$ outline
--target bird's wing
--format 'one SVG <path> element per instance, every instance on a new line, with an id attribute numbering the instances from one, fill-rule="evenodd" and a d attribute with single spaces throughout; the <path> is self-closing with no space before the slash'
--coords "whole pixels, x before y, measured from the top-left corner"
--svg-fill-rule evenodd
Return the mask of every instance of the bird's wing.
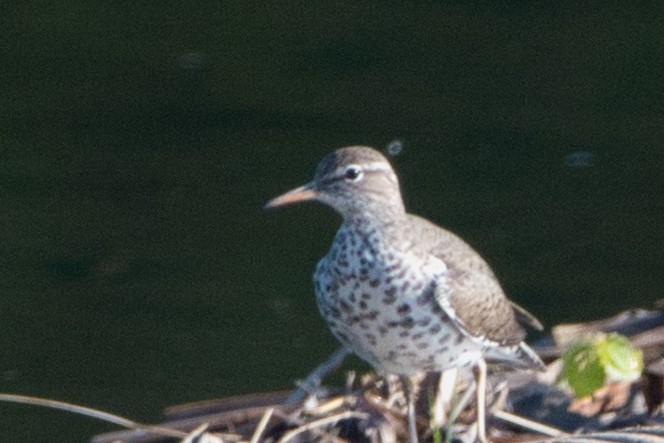
<path id="1" fill-rule="evenodd" d="M 488 265 L 475 250 L 456 235 L 416 216 L 411 216 L 413 223 L 418 225 L 417 229 L 411 230 L 424 238 L 414 239 L 415 244 L 425 245 L 426 252 L 443 261 L 447 267 L 447 278 L 443 278 L 437 283 L 435 293 L 436 300 L 450 318 L 455 321 L 463 332 L 472 337 L 503 345 L 517 345 L 525 338 L 525 331 L 518 323 L 514 305 L 506 298 L 496 278 Z M 524 310 L 517 308 L 519 315 L 528 318 Z"/>

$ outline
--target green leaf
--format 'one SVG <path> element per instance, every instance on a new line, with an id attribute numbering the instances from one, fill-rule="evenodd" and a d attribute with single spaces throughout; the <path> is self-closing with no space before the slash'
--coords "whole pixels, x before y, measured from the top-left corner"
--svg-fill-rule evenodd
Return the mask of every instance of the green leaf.
<path id="1" fill-rule="evenodd" d="M 617 333 L 611 333 L 597 339 L 596 346 L 599 358 L 605 368 L 607 375 L 608 381 L 631 381 L 640 377 L 643 367 L 643 356 L 641 350 L 633 346 L 627 338 Z"/>
<path id="2" fill-rule="evenodd" d="M 580 341 L 571 347 L 563 356 L 563 367 L 561 377 L 570 387 L 573 391 L 575 396 L 578 398 L 590 395 L 603 385 L 606 379 L 606 375 L 603 364 L 600 360 L 593 343 L 589 341 Z"/>
<path id="3" fill-rule="evenodd" d="M 643 359 L 642 352 L 633 346 L 628 338 L 616 333 L 605 334 L 601 333 L 591 338 L 581 339 L 568 349 L 562 357 L 563 365 L 560 379 L 568 384 L 577 398 L 591 395 L 598 389 L 610 381 L 630 381 L 638 378 L 643 368 Z"/>

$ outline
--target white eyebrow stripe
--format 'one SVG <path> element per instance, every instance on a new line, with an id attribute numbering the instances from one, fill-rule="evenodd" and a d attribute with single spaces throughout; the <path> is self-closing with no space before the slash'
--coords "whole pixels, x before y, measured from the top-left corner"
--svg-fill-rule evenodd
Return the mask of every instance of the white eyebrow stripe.
<path id="1" fill-rule="evenodd" d="M 369 163 L 362 168 L 366 171 L 391 171 L 391 167 L 388 165 L 384 163 L 380 162 L 376 162 L 372 163 Z"/>
<path id="2" fill-rule="evenodd" d="M 375 163 L 370 163 L 363 167 L 364 170 L 370 172 L 386 172 L 388 176 L 392 182 L 397 183 L 398 181 L 396 175 L 391 167 L 387 164 L 383 162 L 373 162 Z"/>
<path id="3" fill-rule="evenodd" d="M 355 166 L 359 168 L 364 172 L 383 172 L 387 173 L 389 179 L 395 183 L 399 183 L 397 177 L 390 165 L 383 162 L 372 162 L 374 163 L 362 164 L 357 164 L 349 165 L 342 167 L 338 168 L 336 175 L 342 177 L 346 170 L 350 166 Z"/>

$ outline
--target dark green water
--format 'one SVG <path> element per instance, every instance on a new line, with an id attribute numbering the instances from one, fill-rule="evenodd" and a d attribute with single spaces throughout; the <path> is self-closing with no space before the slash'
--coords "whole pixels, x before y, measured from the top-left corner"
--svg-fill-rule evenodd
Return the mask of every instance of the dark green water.
<path id="1" fill-rule="evenodd" d="M 662 8 L 564 6 L 512 2 L 508 5 L 456 2 L 358 2 L 266 4 L 259 2 L 162 2 L 146 4 L 79 1 L 51 2 L 25 1 L 0 7 L 0 153 L 0 249 L 0 391 L 55 398 L 117 412 L 138 420 L 155 421 L 165 405 L 255 391 L 288 388 L 337 346 L 319 319 L 312 294 L 311 272 L 330 242 L 339 220 L 329 209 L 310 204 L 265 214 L 260 207 L 267 199 L 309 179 L 320 156 L 339 146 L 362 143 L 384 148 L 392 139 L 404 142 L 403 154 L 394 158 L 409 208 L 463 235 L 493 263 L 509 295 L 551 325 L 600 317 L 662 298 L 664 130 Z M 85 441 L 93 434 L 113 427 L 59 412 L 0 403 L 0 441 Z"/>

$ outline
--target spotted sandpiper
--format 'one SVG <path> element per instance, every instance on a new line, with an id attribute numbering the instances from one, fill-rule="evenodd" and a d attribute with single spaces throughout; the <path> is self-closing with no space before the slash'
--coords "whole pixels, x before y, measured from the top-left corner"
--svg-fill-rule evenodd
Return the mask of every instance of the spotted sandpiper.
<path id="1" fill-rule="evenodd" d="M 406 381 L 417 374 L 464 367 L 478 367 L 478 439 L 486 441 L 484 422 L 484 384 L 486 377 L 486 362 L 501 362 L 519 368 L 542 369 L 544 365 L 535 352 L 524 343 L 525 332 L 517 320 L 539 325 L 526 311 L 509 301 L 489 266 L 479 254 L 458 236 L 420 217 L 407 213 L 404 207 L 396 174 L 385 156 L 370 147 L 354 146 L 339 149 L 325 156 L 319 164 L 312 181 L 271 200 L 265 206 L 270 208 L 308 200 L 316 200 L 330 206 L 340 214 L 343 220 L 329 251 L 319 262 L 314 273 L 315 292 L 320 313 L 335 337 L 351 350 L 378 370 L 399 375 Z M 410 397 L 408 410 L 410 441 L 417 442 L 413 393 Z"/>

